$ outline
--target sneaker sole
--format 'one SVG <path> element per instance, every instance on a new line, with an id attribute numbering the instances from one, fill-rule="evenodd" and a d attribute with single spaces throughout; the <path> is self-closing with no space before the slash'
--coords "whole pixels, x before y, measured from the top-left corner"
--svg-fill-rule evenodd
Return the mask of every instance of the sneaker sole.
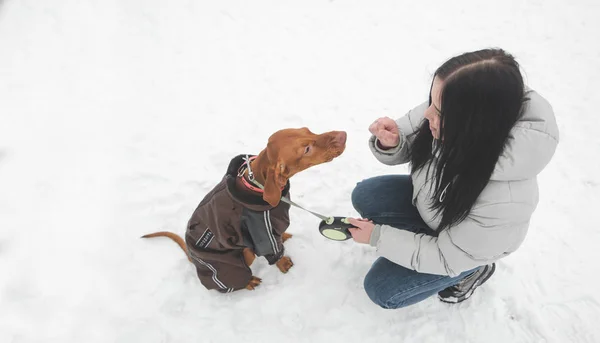
<path id="1" fill-rule="evenodd" d="M 476 288 L 485 283 L 494 273 L 496 268 L 495 263 L 493 263 L 491 268 L 491 272 L 488 273 L 486 277 L 480 280 L 477 280 L 464 296 L 460 297 L 447 297 L 443 298 L 438 293 L 438 299 L 443 302 L 448 303 L 456 304 L 466 300 L 470 298 L 474 292 Z"/>

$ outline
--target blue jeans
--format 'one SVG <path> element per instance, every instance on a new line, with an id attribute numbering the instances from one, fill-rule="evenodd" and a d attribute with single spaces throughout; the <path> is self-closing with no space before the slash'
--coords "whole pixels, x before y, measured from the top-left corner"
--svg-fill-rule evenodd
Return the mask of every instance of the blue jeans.
<path id="1" fill-rule="evenodd" d="M 418 233 L 423 233 L 435 236 L 436 232 L 428 227 L 422 219 L 412 201 L 413 186 L 409 175 L 387 175 L 367 179 L 357 184 L 352 194 L 352 202 L 354 207 L 363 218 L 368 218 L 377 224 L 386 224 L 400 229 Z M 475 270 L 465 271 L 457 277 L 420 273 L 416 271 L 399 265 L 380 256 L 374 263 L 364 279 L 364 288 L 371 300 L 383 308 L 390 309 L 405 307 L 416 303 L 436 294 L 440 291 L 455 284 Z"/>

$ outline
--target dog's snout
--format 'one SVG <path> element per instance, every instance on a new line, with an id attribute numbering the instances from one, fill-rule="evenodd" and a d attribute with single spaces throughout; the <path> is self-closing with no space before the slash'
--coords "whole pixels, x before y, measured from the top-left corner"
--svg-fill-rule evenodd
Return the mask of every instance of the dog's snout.
<path id="1" fill-rule="evenodd" d="M 347 139 L 347 135 L 346 132 L 342 131 L 339 131 L 335 137 L 335 139 L 336 143 L 340 145 L 344 145 L 345 144 Z"/>

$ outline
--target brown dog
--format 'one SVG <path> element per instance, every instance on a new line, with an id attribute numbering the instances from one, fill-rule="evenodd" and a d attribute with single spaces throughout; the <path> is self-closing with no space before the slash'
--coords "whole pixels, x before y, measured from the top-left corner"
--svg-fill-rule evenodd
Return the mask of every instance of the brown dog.
<path id="1" fill-rule="evenodd" d="M 177 242 L 195 266 L 201 282 L 207 289 L 214 289 L 226 293 L 245 288 L 251 290 L 260 284 L 261 279 L 251 275 L 250 266 L 257 255 L 264 256 L 271 265 L 275 264 L 281 272 L 286 273 L 293 265 L 291 259 L 284 255 L 283 242 L 292 236 L 284 232 L 289 225 L 289 204 L 280 201 L 282 196 L 289 196 L 289 179 L 294 175 L 310 167 L 328 162 L 341 155 L 345 149 L 346 133 L 342 131 L 332 131 L 318 135 L 305 128 L 280 130 L 270 137 L 266 148 L 246 161 L 245 155 L 238 155 L 231 160 L 226 173 L 221 182 L 210 191 L 200 203 L 188 222 L 185 240 L 172 232 L 159 232 L 143 236 L 143 238 L 163 236 L 168 237 Z"/>

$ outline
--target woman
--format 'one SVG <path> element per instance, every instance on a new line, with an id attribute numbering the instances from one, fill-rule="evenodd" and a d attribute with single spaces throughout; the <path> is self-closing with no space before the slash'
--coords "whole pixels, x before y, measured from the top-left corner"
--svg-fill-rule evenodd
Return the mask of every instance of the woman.
<path id="1" fill-rule="evenodd" d="M 377 160 L 388 165 L 410 163 L 412 174 L 379 176 L 359 182 L 352 194 L 353 205 L 363 219 L 351 219 L 354 241 L 375 246 L 379 257 L 365 277 L 364 284 L 368 296 L 382 308 L 399 308 L 416 303 L 437 293 L 441 301 L 456 303 L 469 299 L 475 289 L 489 279 L 495 269 L 494 262 L 516 251 L 525 238 L 530 219 L 538 203 L 538 190 L 536 177 L 551 160 L 558 143 L 558 130 L 551 105 L 536 92 L 526 89 L 517 63 L 511 55 L 497 49 L 471 52 L 451 58 L 436 70 L 432 83 L 428 102 L 421 104 L 396 121 L 389 118 L 379 118 L 370 127 L 370 147 Z"/>

